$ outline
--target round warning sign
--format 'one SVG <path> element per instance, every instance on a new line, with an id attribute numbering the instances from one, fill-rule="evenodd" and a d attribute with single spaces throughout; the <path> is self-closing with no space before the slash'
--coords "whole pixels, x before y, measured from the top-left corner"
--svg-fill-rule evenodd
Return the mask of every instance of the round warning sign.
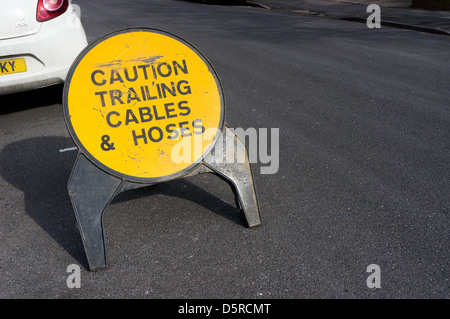
<path id="1" fill-rule="evenodd" d="M 217 76 L 213 68 L 204 56 L 190 44 L 174 35 L 155 29 L 140 28 L 121 30 L 105 36 L 86 48 L 75 61 L 68 74 L 64 90 L 63 106 L 66 125 L 80 152 L 101 168 L 114 175 L 133 181 L 155 182 L 174 178 L 190 171 L 209 153 L 220 133 L 224 119 L 223 93 Z"/>

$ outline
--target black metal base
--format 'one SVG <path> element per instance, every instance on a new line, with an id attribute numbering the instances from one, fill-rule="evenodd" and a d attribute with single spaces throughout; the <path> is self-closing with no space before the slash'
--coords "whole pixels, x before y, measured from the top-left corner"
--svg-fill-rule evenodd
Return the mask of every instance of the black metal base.
<path id="1" fill-rule="evenodd" d="M 70 196 L 89 265 L 91 271 L 107 267 L 106 244 L 103 223 L 103 215 L 110 202 L 119 193 L 125 190 L 146 187 L 154 184 L 132 182 L 117 177 L 103 171 L 86 158 L 83 154 L 79 153 L 68 184 L 69 196 Z M 180 178 L 206 173 L 213 173 L 225 180 L 231 185 L 234 192 L 240 209 L 244 212 L 248 227 L 253 227 L 261 224 L 260 214 L 247 151 L 244 143 L 228 127 L 223 130 L 223 140 L 216 144 L 210 154 L 193 170 Z M 237 159 L 241 154 L 236 153 L 239 149 L 244 150 L 244 158 L 239 161 Z M 230 153 L 234 160 L 230 161 Z"/>

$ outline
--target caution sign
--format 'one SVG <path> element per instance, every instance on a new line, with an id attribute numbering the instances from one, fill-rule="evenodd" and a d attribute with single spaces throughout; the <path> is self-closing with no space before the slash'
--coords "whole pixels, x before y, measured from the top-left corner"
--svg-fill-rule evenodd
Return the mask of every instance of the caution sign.
<path id="1" fill-rule="evenodd" d="M 167 180 L 180 176 L 196 166 L 213 147 L 223 125 L 224 112 L 223 93 L 217 76 L 213 68 L 203 55 L 187 42 L 169 33 L 154 29 L 140 28 L 121 30 L 103 37 L 85 49 L 75 61 L 67 76 L 63 100 L 64 116 L 68 130 L 80 151 L 96 165 L 108 172 L 128 180 L 139 182 L 151 182 Z M 183 151 L 188 153 L 190 160 L 178 161 L 173 158 L 174 149 L 180 145 L 193 145 L 191 150 L 184 148 Z M 202 141 L 199 153 L 199 145 L 193 141 Z"/>

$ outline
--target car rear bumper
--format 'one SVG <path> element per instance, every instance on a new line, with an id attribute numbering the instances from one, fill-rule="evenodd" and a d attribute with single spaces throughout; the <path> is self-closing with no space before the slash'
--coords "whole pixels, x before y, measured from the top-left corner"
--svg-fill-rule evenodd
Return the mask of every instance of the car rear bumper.
<path id="1" fill-rule="evenodd" d="M 49 21 L 43 23 L 38 33 L 31 35 L 12 39 L 0 40 L 0 60 L 9 59 L 24 58 L 27 66 L 27 71 L 22 73 L 8 74 L 0 75 L 0 95 L 35 89 L 64 82 L 69 69 L 73 62 L 81 51 L 87 46 L 87 41 L 85 33 L 78 17 L 73 9 L 69 7 L 68 11 L 61 16 Z"/>

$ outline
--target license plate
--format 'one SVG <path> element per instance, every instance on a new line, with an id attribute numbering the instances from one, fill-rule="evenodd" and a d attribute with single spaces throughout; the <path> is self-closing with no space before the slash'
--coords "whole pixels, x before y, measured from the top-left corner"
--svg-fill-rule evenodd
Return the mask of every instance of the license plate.
<path id="1" fill-rule="evenodd" d="M 19 59 L 1 60 L 0 61 L 0 75 L 3 75 L 17 73 L 26 72 L 27 70 L 25 60 L 24 58 L 17 58 Z"/>

